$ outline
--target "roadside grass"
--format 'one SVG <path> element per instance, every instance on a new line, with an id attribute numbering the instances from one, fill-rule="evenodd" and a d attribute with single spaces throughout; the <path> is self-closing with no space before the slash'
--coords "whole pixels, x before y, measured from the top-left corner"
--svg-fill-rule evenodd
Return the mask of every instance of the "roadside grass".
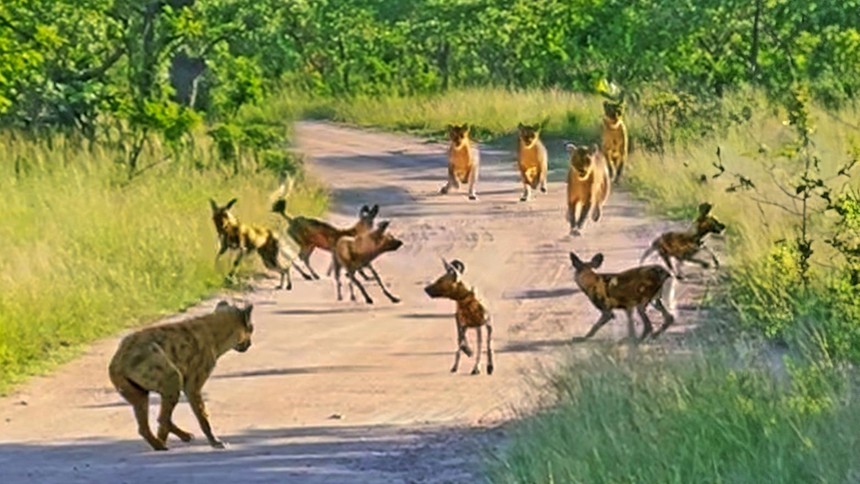
<path id="1" fill-rule="evenodd" d="M 860 407 L 847 374 L 826 361 L 789 361 L 782 377 L 763 361 L 742 361 L 735 355 L 696 352 L 690 355 L 666 357 L 644 353 L 621 356 L 609 347 L 583 361 L 573 361 L 552 379 L 549 408 L 515 423 L 508 448 L 488 459 L 488 481 L 496 483 L 568 482 L 573 483 L 674 483 L 705 482 L 760 483 L 855 482 L 860 476 L 856 456 L 860 446 Z"/>
<path id="2" fill-rule="evenodd" d="M 223 204 L 232 197 L 239 197 L 234 211 L 240 220 L 276 226 L 280 221 L 268 212 L 270 195 L 277 187 L 277 177 L 270 171 L 244 171 L 234 177 L 214 159 L 205 135 L 196 135 L 194 152 L 145 172 L 128 183 L 125 168 L 115 162 L 122 155 L 99 144 L 88 150 L 60 136 L 50 140 L 30 141 L 7 134 L 0 139 L 0 192 L 4 193 L 0 231 L 0 394 L 30 375 L 43 372 L 78 353 L 82 344 L 189 306 L 223 288 L 232 257 L 228 252 L 215 267 L 217 242 L 208 201 L 210 197 Z M 296 189 L 290 201 L 291 212 L 318 215 L 326 209 L 326 194 L 313 183 Z M 164 158 L 167 152 L 156 144 L 145 153 L 142 166 Z M 255 257 L 244 268 L 261 267 Z"/>

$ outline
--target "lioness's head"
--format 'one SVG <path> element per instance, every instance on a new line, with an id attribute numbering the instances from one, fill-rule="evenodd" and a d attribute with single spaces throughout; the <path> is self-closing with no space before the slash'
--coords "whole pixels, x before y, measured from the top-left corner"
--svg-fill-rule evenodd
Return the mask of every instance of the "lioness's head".
<path id="1" fill-rule="evenodd" d="M 624 107 L 624 102 L 612 102 L 606 101 L 603 103 L 604 113 L 605 117 L 614 123 L 621 119 L 623 115 Z"/>
<path id="2" fill-rule="evenodd" d="M 539 136 L 540 130 L 540 126 L 536 125 L 526 125 L 522 123 L 518 123 L 518 136 L 521 141 L 525 146 L 530 147 L 536 142 Z"/>
<path id="3" fill-rule="evenodd" d="M 589 146 L 581 145 L 576 145 L 572 143 L 566 143 L 565 148 L 569 155 L 570 168 L 575 171 L 579 178 L 584 178 L 588 176 L 596 166 L 597 159 L 600 155 L 599 148 L 595 143 Z"/>
<path id="4" fill-rule="evenodd" d="M 226 300 L 222 300 L 216 305 L 215 312 L 230 312 L 239 318 L 240 324 L 236 335 L 237 341 L 232 348 L 238 352 L 245 352 L 251 347 L 251 336 L 254 330 L 253 324 L 251 321 L 251 313 L 253 308 L 253 304 L 249 304 L 242 308 L 229 304 Z"/>
<path id="5" fill-rule="evenodd" d="M 448 125 L 448 136 L 453 146 L 458 147 L 462 146 L 468 139 L 470 130 L 469 124 L 464 124 L 459 126 L 455 125 Z"/>

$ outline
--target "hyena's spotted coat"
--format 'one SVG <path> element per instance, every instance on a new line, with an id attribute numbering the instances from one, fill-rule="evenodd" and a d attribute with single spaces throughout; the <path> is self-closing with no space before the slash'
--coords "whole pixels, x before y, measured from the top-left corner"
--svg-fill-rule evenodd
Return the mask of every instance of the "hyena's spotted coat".
<path id="1" fill-rule="evenodd" d="M 169 432 L 186 442 L 192 440 L 192 435 L 178 427 L 172 420 L 172 414 L 182 392 L 184 392 L 204 434 L 212 447 L 223 449 L 224 445 L 212 432 L 201 391 L 220 357 L 231 349 L 244 353 L 250 347 L 253 327 L 250 319 L 252 304 L 240 309 L 220 300 L 213 313 L 174 323 L 142 329 L 124 338 L 109 365 L 109 378 L 120 395 L 132 405 L 140 435 L 154 450 L 167 450 L 166 442 Z M 160 393 L 161 401 L 157 434 L 153 434 L 148 424 L 149 392 Z"/>

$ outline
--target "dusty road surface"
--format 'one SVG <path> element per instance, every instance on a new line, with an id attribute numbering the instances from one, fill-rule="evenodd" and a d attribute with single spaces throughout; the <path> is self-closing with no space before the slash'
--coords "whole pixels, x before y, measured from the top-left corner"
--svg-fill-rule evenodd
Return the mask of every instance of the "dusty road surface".
<path id="1" fill-rule="evenodd" d="M 0 403 L 0 481 L 8 483 L 235 482 L 461 482 L 481 475 L 481 451 L 499 442 L 503 431 L 492 428 L 529 404 L 533 380 L 570 348 L 569 339 L 586 331 L 599 314 L 574 287 L 567 251 L 573 248 L 586 258 L 600 249 L 606 256 L 607 271 L 632 266 L 652 238 L 668 225 L 644 218 L 642 210 L 624 194 L 614 193 L 602 222 L 575 239 L 568 237 L 564 214 L 565 185 L 557 180 L 531 203 L 518 202 L 520 192 L 510 153 L 485 151 L 477 202 L 469 202 L 463 194 L 437 195 L 446 173 L 443 146 L 408 137 L 352 129 L 310 121 L 297 126 L 299 148 L 313 158 L 309 169 L 330 184 L 333 197 L 331 220 L 342 225 L 352 223 L 361 204 L 381 204 L 380 219 L 391 219 L 391 231 L 406 241 L 402 250 L 379 258 L 376 267 L 402 303 L 391 305 L 374 284 L 366 286 L 377 304 L 336 302 L 332 279 L 309 282 L 297 277 L 293 291 L 272 291 L 275 280 L 263 280 L 261 288 L 244 296 L 256 304 L 254 346 L 245 354 L 225 354 L 204 390 L 215 432 L 231 446 L 224 451 L 210 449 L 183 399 L 176 410 L 175 421 L 199 437 L 189 445 L 171 439 L 169 452 L 153 453 L 137 435 L 131 409 L 111 388 L 105 368 L 122 335 L 93 344 L 85 354 L 48 377 L 35 378 Z M 427 299 L 422 286 L 442 273 L 440 256 L 464 261 L 466 277 L 490 303 L 495 319 L 496 372 L 470 377 L 472 359 L 463 359 L 459 374 L 449 374 L 455 347 L 453 302 Z M 598 334 L 599 339 L 621 339 L 626 330 L 622 314 Z M 331 259 L 318 251 L 311 262 L 322 275 Z M 212 311 L 214 299 L 188 312 L 193 314 Z M 158 399 L 153 397 L 152 421 Z"/>

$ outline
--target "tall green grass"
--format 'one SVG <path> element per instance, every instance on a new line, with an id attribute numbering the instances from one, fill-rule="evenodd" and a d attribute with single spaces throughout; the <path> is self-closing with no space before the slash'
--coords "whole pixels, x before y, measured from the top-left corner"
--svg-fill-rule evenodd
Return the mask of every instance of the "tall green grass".
<path id="1" fill-rule="evenodd" d="M 860 448 L 860 409 L 845 373 L 825 362 L 789 364 L 786 377 L 775 377 L 773 368 L 760 361 L 739 361 L 737 357 L 696 355 L 669 358 L 644 354 L 599 356 L 571 363 L 552 380 L 553 406 L 514 425 L 509 445 L 489 460 L 489 481 L 501 483 L 751 483 L 855 482 L 860 476 L 856 455 Z"/>
<path id="2" fill-rule="evenodd" d="M 231 257 L 227 255 L 215 266 L 217 242 L 208 201 L 210 197 L 221 203 L 238 196 L 234 211 L 241 220 L 277 226 L 278 220 L 268 212 L 270 194 L 277 188 L 277 177 L 269 171 L 244 171 L 237 177 L 218 167 L 203 136 L 197 136 L 197 148 L 180 159 L 159 165 L 128 182 L 125 166 L 116 163 L 122 154 L 97 144 L 90 150 L 61 137 L 37 142 L 6 135 L 0 141 L 0 191 L 3 195 L 0 237 L 0 393 L 26 376 L 49 368 L 73 355 L 81 344 L 189 305 L 222 288 Z M 319 187 L 312 185 L 297 189 L 290 201 L 291 212 L 318 215 L 325 209 L 326 197 Z M 168 153 L 155 145 L 144 156 L 144 166 L 163 159 Z"/>

